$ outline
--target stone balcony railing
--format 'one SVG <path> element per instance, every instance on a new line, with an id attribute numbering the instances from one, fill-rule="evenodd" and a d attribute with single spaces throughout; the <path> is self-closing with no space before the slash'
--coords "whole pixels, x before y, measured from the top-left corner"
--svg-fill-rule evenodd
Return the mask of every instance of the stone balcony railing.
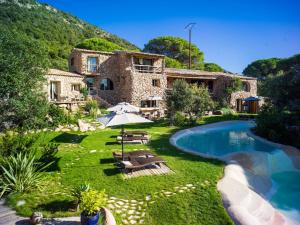
<path id="1" fill-rule="evenodd" d="M 158 67 L 149 65 L 142 65 L 134 64 L 134 71 L 138 73 L 157 73 L 159 74 L 163 72 L 162 67 Z"/>

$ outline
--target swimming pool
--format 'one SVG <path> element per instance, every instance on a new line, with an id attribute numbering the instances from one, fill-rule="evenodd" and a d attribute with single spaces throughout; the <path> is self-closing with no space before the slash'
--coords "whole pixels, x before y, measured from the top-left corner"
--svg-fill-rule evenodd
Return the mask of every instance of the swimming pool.
<path id="1" fill-rule="evenodd" d="M 253 190 L 269 202 L 276 209 L 283 213 L 287 218 L 292 220 L 292 224 L 300 224 L 300 170 L 296 169 L 292 157 L 284 152 L 281 145 L 269 142 L 255 136 L 250 131 L 256 124 L 252 121 L 229 121 L 202 126 L 181 131 L 171 137 L 170 142 L 178 148 L 191 153 L 207 157 L 219 159 L 225 161 L 229 164 L 237 158 L 237 155 L 242 155 L 243 160 L 239 163 L 244 170 L 243 174 L 245 174 L 248 187 Z M 256 185 L 261 178 L 264 183 L 269 183 L 265 188 L 259 188 L 263 185 Z"/>

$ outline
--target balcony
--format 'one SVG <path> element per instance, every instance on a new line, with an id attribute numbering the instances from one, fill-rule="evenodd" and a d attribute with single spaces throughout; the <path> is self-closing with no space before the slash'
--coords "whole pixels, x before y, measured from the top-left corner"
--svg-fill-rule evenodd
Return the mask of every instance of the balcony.
<path id="1" fill-rule="evenodd" d="M 142 73 L 154 73 L 158 74 L 162 73 L 162 67 L 157 67 L 149 65 L 144 65 L 134 64 L 134 66 L 135 72 Z"/>
<path id="2" fill-rule="evenodd" d="M 99 66 L 97 65 L 87 65 L 86 72 L 86 73 L 91 74 L 95 74 L 99 73 L 100 69 L 99 71 Z"/>

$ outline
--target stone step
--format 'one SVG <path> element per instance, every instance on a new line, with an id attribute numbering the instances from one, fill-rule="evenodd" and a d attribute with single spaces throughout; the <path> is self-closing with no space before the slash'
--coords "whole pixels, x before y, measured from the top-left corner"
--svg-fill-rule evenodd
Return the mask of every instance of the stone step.
<path id="1" fill-rule="evenodd" d="M 9 209 L 7 210 L 6 210 L 0 213 L 0 221 L 1 221 L 3 217 L 14 215 L 15 215 L 15 212 Z"/>
<path id="2" fill-rule="evenodd" d="M 28 225 L 29 223 L 29 221 L 27 220 L 25 220 L 21 217 L 19 217 L 15 215 L 7 215 L 9 216 L 1 217 L 0 220 L 0 225 L 16 225 L 14 224 L 23 225 Z"/>

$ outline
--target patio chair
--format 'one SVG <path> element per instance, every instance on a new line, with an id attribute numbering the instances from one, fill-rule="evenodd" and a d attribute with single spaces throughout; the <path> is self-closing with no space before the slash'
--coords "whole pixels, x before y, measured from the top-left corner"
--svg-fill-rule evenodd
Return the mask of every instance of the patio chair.
<path id="1" fill-rule="evenodd" d="M 151 152 L 146 150 L 136 150 L 138 151 L 124 152 L 124 158 L 125 160 L 129 160 L 129 158 L 145 157 L 143 158 L 153 157 L 156 155 Z M 122 160 L 122 152 L 113 152 L 113 157 L 114 157 L 116 161 L 118 161 Z"/>
<path id="2" fill-rule="evenodd" d="M 165 164 L 167 162 L 159 157 L 155 156 L 154 157 L 142 158 L 143 157 L 134 158 L 130 158 L 129 161 L 121 161 L 120 163 L 120 167 L 132 173 L 133 171 L 137 170 L 144 169 L 150 166 L 157 166 L 161 167 L 161 164 Z"/>

